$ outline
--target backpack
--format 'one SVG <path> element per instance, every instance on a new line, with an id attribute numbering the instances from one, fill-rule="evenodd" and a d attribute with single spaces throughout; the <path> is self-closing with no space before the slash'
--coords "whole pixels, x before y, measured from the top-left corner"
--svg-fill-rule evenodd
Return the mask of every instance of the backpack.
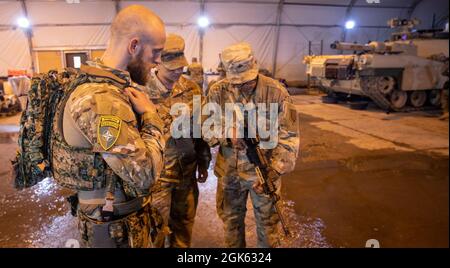
<path id="1" fill-rule="evenodd" d="M 19 148 L 15 157 L 12 161 L 12 169 L 15 188 L 20 189 L 31 187 L 47 177 L 51 177 L 49 151 L 53 119 L 58 105 L 65 95 L 67 86 L 78 73 L 73 68 L 60 73 L 52 70 L 47 73 L 33 77 L 28 95 L 26 107 L 21 116 L 18 142 Z"/>
<path id="2" fill-rule="evenodd" d="M 34 77 L 32 81 L 28 96 L 27 105 L 21 116 L 18 142 L 19 148 L 15 157 L 12 161 L 12 176 L 14 179 L 14 187 L 17 189 L 24 189 L 35 185 L 47 177 L 53 177 L 52 162 L 52 149 L 55 142 L 63 146 L 69 146 L 62 143 L 55 134 L 53 126 L 59 118 L 54 117 L 62 114 L 59 109 L 64 109 L 64 105 L 71 93 L 80 85 L 86 83 L 106 83 L 113 84 L 122 89 L 129 86 L 135 86 L 108 71 L 86 65 L 82 65 L 80 70 L 68 69 L 60 74 L 55 71 L 50 71 L 45 74 Z M 65 187 L 76 190 L 86 190 L 81 181 L 73 180 L 65 178 L 59 180 L 56 178 L 58 184 Z M 94 155 L 94 169 L 103 174 L 105 167 L 103 161 L 97 161 L 100 156 Z M 89 174 L 82 174 L 84 179 L 89 179 Z M 80 149 L 72 148 L 71 151 L 75 152 Z"/>

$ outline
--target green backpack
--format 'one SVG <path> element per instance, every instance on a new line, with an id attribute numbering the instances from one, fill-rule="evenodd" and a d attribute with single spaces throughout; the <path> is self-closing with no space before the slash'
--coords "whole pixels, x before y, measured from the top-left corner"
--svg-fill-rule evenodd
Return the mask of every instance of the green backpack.
<path id="1" fill-rule="evenodd" d="M 70 82 L 77 74 L 75 70 L 67 70 L 61 73 L 54 71 L 49 71 L 48 73 L 33 77 L 30 89 L 28 93 L 27 105 L 21 116 L 18 143 L 19 147 L 15 159 L 12 160 L 12 169 L 15 188 L 21 189 L 33 186 L 45 178 L 51 176 L 49 151 L 53 119 L 58 105 L 65 95 L 67 86 Z"/>

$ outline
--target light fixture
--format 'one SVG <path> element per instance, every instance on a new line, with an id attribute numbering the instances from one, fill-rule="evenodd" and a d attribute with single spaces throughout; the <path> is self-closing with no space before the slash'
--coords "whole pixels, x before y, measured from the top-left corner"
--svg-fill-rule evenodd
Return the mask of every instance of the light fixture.
<path id="1" fill-rule="evenodd" d="M 21 28 L 29 28 L 30 24 L 29 20 L 27 18 L 23 17 L 22 17 L 18 19 L 17 22 L 18 26 Z"/>
<path id="2" fill-rule="evenodd" d="M 355 21 L 351 20 L 348 20 L 345 24 L 345 28 L 348 29 L 352 29 L 354 28 L 356 24 Z"/>
<path id="3" fill-rule="evenodd" d="M 198 18 L 197 23 L 199 27 L 204 28 L 208 27 L 210 24 L 210 23 L 209 19 L 205 16 L 202 16 Z"/>

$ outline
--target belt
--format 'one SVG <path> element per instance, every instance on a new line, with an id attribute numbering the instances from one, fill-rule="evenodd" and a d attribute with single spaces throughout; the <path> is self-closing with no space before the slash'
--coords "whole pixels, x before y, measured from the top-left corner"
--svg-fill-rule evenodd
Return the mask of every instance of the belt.
<path id="1" fill-rule="evenodd" d="M 149 196 L 141 196 L 136 198 L 129 201 L 117 203 L 113 203 L 113 212 L 115 216 L 123 216 L 139 210 L 146 206 L 150 200 Z M 95 198 L 99 193 L 89 193 L 89 191 L 79 191 L 79 204 L 90 205 L 105 205 L 105 199 Z"/>

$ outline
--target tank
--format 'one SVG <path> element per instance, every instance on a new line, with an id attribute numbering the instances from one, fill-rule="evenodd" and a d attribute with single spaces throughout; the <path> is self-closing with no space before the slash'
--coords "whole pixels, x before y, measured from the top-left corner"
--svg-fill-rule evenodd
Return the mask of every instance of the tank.
<path id="1" fill-rule="evenodd" d="M 388 25 L 399 30 L 392 34 L 389 41 L 381 42 L 376 41 L 365 44 L 334 42 L 330 47 L 342 52 L 336 55 L 306 56 L 303 61 L 307 66 L 307 74 L 316 81 L 319 86 L 332 95 L 340 94 L 364 96 L 370 98 L 381 108 L 387 111 L 404 111 L 419 110 L 431 107 L 439 107 L 442 89 L 448 86 L 448 74 L 449 40 L 448 30 L 415 30 L 414 27 L 420 23 L 417 19 L 410 20 L 390 19 Z"/>

